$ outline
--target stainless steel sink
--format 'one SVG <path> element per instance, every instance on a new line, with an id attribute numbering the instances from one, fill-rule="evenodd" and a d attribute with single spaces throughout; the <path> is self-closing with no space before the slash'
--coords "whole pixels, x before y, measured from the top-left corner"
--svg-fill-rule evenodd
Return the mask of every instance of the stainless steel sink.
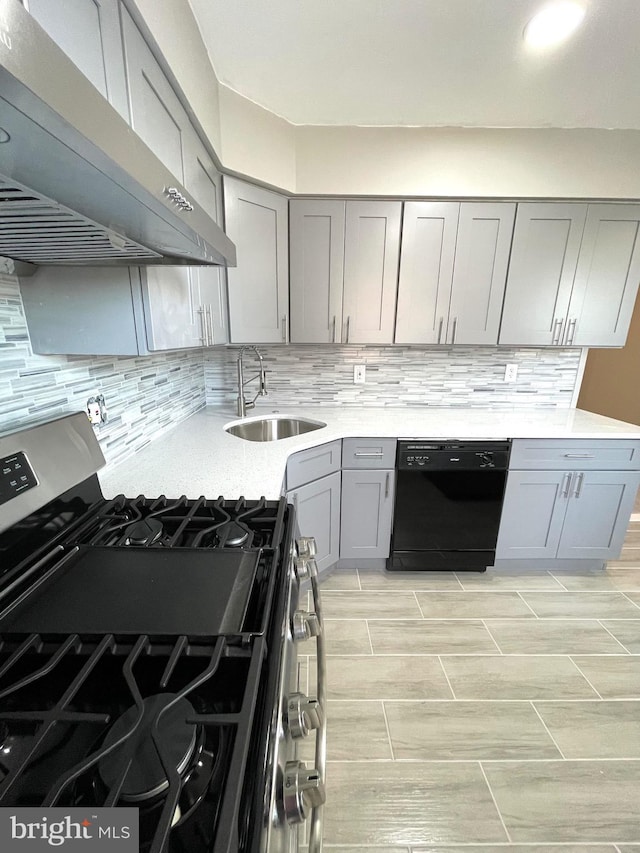
<path id="1" fill-rule="evenodd" d="M 245 440 L 258 442 L 275 441 L 320 429 L 326 426 L 324 422 L 307 419 L 275 416 L 270 417 L 256 418 L 230 423 L 223 428 L 230 434 Z"/>

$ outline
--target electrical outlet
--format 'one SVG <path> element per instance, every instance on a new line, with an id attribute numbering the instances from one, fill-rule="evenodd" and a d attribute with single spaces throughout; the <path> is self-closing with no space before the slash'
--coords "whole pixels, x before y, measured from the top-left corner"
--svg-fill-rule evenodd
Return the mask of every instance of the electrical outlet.
<path id="1" fill-rule="evenodd" d="M 516 364 L 507 364 L 505 368 L 504 381 L 506 383 L 513 383 L 517 381 L 518 365 Z"/>
<path id="2" fill-rule="evenodd" d="M 87 401 L 86 409 L 89 420 L 93 426 L 99 425 L 107 421 L 107 412 L 105 400 L 103 395 L 97 392 L 96 394 L 89 398 Z"/>
<path id="3" fill-rule="evenodd" d="M 354 376 L 353 380 L 355 384 L 364 384 L 366 381 L 366 366 L 363 364 L 359 365 L 354 365 Z"/>

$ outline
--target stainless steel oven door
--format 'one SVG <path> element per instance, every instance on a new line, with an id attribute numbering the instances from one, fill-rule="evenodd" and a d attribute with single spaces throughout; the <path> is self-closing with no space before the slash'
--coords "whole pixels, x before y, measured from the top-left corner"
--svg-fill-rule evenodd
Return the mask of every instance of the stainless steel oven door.
<path id="1" fill-rule="evenodd" d="M 270 745 L 269 756 L 272 770 L 270 807 L 265 822 L 260 853 L 297 853 L 302 838 L 310 853 L 322 853 L 322 809 L 325 799 L 324 785 L 326 761 L 326 671 L 322 613 L 315 558 L 315 542 L 311 539 L 299 539 L 291 556 L 288 572 L 287 605 L 282 627 L 285 637 L 280 664 L 277 725 Z M 298 648 L 300 643 L 315 637 L 317 658 L 317 693 L 314 699 L 299 691 Z M 312 767 L 297 758 L 297 745 L 304 739 L 315 735 L 315 760 Z M 299 607 L 301 584 L 311 585 L 314 609 L 308 610 Z"/>

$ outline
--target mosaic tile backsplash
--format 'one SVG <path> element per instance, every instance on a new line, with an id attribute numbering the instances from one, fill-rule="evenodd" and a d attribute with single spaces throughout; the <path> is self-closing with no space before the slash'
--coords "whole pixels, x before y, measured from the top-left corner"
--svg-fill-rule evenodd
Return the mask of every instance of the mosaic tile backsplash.
<path id="1" fill-rule="evenodd" d="M 582 352 L 578 349 L 460 347 L 443 349 L 391 346 L 362 346 L 326 347 L 293 345 L 279 346 L 259 346 L 268 372 L 268 396 L 257 401 L 259 408 L 293 407 L 303 405 L 413 406 L 498 407 L 508 408 L 526 406 L 571 407 Z M 205 353 L 205 379 L 207 405 L 228 405 L 233 412 L 236 396 L 236 363 L 238 348 L 231 347 Z M 518 381 L 511 384 L 503 382 L 506 363 L 518 364 Z M 357 385 L 353 383 L 354 364 L 366 365 L 366 383 Z M 245 376 L 253 375 L 255 357 L 248 351 L 245 366 Z M 247 387 L 247 398 L 252 398 L 255 393 L 254 384 Z"/>
<path id="2" fill-rule="evenodd" d="M 17 279 L 0 275 L 0 433 L 21 427 L 27 422 L 52 418 L 72 411 L 84 409 L 88 398 L 98 391 L 105 396 L 109 414 L 108 422 L 95 429 L 109 467 L 131 455 L 172 426 L 204 405 L 203 358 L 201 350 L 182 351 L 143 357 L 40 356 L 32 354 Z"/>
<path id="3" fill-rule="evenodd" d="M 109 466 L 133 454 L 154 438 L 206 404 L 227 406 L 231 417 L 235 412 L 237 346 L 173 352 L 139 357 L 34 356 L 31 350 L 17 279 L 0 275 L 0 433 L 85 407 L 87 398 L 98 391 L 105 395 L 109 411 L 108 423 L 95 429 Z M 570 407 L 580 366 L 580 350 L 468 347 L 452 349 L 366 346 L 260 346 L 267 365 L 269 394 L 258 401 L 259 407 L 268 410 L 309 405 L 399 406 L 531 406 Z M 518 364 L 518 381 L 512 385 L 503 382 L 505 363 Z M 366 364 L 366 383 L 358 386 L 353 383 L 353 364 Z M 251 353 L 247 355 L 246 376 L 253 375 Z"/>

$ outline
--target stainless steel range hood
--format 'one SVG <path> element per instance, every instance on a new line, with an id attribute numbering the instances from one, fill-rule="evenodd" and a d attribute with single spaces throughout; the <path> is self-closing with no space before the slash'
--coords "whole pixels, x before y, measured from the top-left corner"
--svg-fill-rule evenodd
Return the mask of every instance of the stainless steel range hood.
<path id="1" fill-rule="evenodd" d="M 18 0 L 0 0 L 0 256 L 34 264 L 92 265 L 131 264 L 236 265 L 235 246 L 143 142 L 26 11 Z"/>

